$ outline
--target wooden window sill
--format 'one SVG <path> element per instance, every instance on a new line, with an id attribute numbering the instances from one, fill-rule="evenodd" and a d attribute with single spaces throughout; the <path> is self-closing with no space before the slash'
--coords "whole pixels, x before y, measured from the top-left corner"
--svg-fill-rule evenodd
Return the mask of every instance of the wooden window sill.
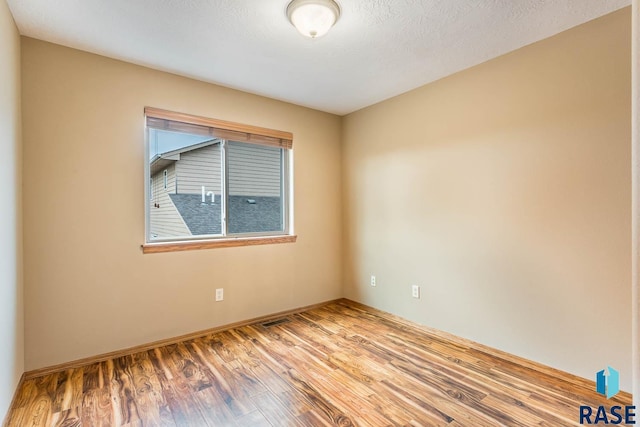
<path id="1" fill-rule="evenodd" d="M 169 242 L 155 243 L 149 243 L 142 245 L 143 254 L 194 250 L 220 248 L 231 247 L 261 245 L 287 243 L 294 243 L 297 239 L 297 235 L 285 235 L 283 236 L 255 237 L 239 238 L 233 238 L 214 240 L 190 241 Z"/>

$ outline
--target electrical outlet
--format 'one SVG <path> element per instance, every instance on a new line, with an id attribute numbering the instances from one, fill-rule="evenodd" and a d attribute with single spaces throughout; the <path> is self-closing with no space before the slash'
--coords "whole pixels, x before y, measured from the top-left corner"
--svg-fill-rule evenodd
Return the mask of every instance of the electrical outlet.
<path id="1" fill-rule="evenodd" d="M 223 288 L 219 288 L 215 290 L 215 300 L 216 302 L 223 301 L 224 297 L 224 292 Z"/>
<path id="2" fill-rule="evenodd" d="M 415 298 L 419 299 L 420 297 L 420 287 L 417 285 L 412 285 L 412 297 Z"/>
<path id="3" fill-rule="evenodd" d="M 375 287 L 376 285 L 376 277 L 373 275 L 371 275 L 370 283 L 372 287 Z"/>

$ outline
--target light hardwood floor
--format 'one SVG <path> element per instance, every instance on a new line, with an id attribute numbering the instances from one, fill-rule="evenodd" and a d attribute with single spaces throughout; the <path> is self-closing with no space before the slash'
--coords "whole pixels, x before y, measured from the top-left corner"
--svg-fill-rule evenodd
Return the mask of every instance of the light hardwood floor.
<path id="1" fill-rule="evenodd" d="M 166 346 L 28 380 L 23 383 L 7 419 L 10 426 L 333 426 L 385 426 L 389 425 L 434 426 L 553 426 L 578 425 L 579 405 L 630 405 L 630 396 L 624 392 L 609 401 L 596 393 L 592 382 L 438 332 L 424 329 L 396 317 L 347 300 L 342 300 L 318 308 L 284 317 L 284 322 L 269 326 L 253 324 Z"/>

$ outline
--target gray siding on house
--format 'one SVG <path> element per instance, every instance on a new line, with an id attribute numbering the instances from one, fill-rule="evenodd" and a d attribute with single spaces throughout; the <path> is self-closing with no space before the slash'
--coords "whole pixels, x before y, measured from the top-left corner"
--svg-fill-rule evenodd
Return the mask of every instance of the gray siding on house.
<path id="1" fill-rule="evenodd" d="M 154 183 L 152 191 L 154 198 L 161 191 L 173 193 L 175 192 L 175 165 L 170 165 L 165 169 L 161 170 L 152 177 Z M 167 170 L 167 190 L 164 189 L 164 170 Z"/>
<path id="2" fill-rule="evenodd" d="M 153 238 L 168 238 L 221 233 L 221 185 L 222 179 L 221 150 L 220 143 L 179 153 L 179 159 L 165 169 L 168 171 L 168 186 L 164 188 L 163 168 L 153 176 L 152 194 L 154 199 L 150 201 L 150 231 Z M 281 182 L 281 149 L 250 144 L 230 142 L 227 148 L 229 189 L 228 209 L 229 233 L 282 231 Z M 202 204 L 202 185 L 206 192 L 213 191 L 216 196 L 216 203 L 212 205 L 209 195 Z M 159 203 L 159 208 L 153 205 Z"/>
<path id="3" fill-rule="evenodd" d="M 178 177 L 177 190 L 177 194 L 201 194 L 203 184 L 207 192 L 212 191 L 217 195 L 221 194 L 221 159 L 220 144 L 215 144 L 206 147 L 186 152 L 180 154 L 180 159 L 176 165 L 177 179 Z"/>
<path id="4" fill-rule="evenodd" d="M 230 142 L 227 150 L 229 169 L 229 195 L 280 197 L 281 192 L 280 186 L 281 178 L 281 149 L 252 144 Z"/>
<path id="5" fill-rule="evenodd" d="M 175 164 L 166 168 L 168 185 L 166 190 L 164 187 L 164 175 L 162 169 L 152 177 L 153 183 L 150 189 L 153 199 L 149 201 L 150 219 L 150 232 L 152 237 L 162 238 L 190 236 L 191 234 L 189 230 L 175 206 L 169 195 L 175 192 L 176 177 Z M 159 204 L 159 208 L 155 207 L 155 204 Z"/>

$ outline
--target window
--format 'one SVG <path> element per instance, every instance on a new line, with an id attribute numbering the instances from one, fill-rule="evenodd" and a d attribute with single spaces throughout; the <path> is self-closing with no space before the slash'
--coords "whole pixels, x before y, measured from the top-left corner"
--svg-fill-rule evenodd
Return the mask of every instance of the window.
<path id="1" fill-rule="evenodd" d="M 289 164 L 292 147 L 292 135 L 288 133 L 149 108 L 146 108 L 147 147 L 146 180 L 149 184 L 146 208 L 146 239 L 145 252 L 161 251 L 168 247 L 182 251 L 175 243 L 197 243 L 199 247 L 210 247 L 202 242 L 223 243 L 218 246 L 231 246 L 230 241 L 249 244 L 280 243 L 279 236 L 292 237 L 284 241 L 295 241 L 295 237 L 290 235 L 290 183 Z M 153 184 L 159 181 L 161 176 L 165 191 L 157 191 Z"/>

